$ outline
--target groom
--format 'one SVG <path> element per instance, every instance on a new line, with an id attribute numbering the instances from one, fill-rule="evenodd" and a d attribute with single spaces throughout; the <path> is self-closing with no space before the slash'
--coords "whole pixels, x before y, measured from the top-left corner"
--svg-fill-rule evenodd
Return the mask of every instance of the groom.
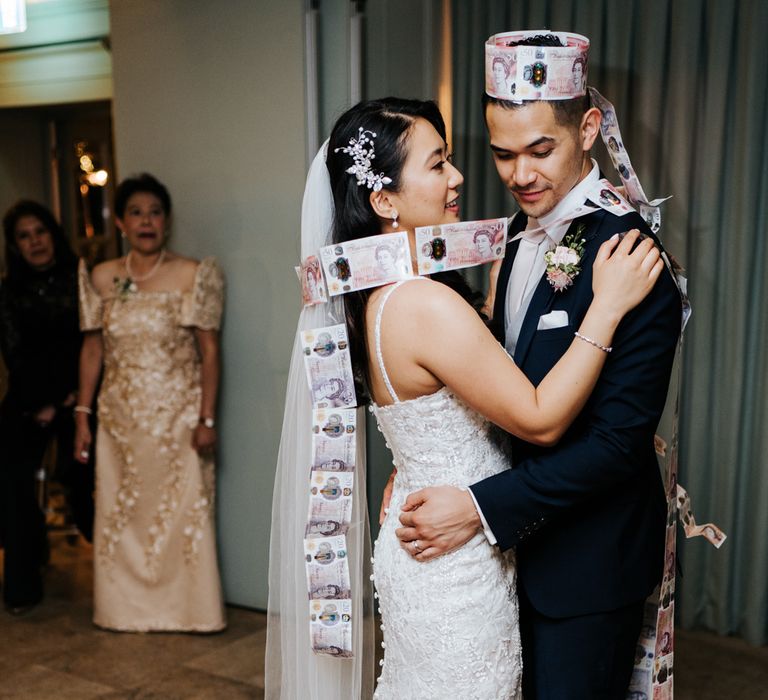
<path id="1" fill-rule="evenodd" d="M 523 689 L 526 700 L 624 698 L 629 684 L 645 599 L 662 578 L 666 505 L 653 439 L 665 402 L 681 321 L 681 298 L 670 274 L 662 274 L 653 291 L 619 326 L 601 378 L 584 409 L 556 447 L 540 447 L 514 439 L 512 469 L 471 485 L 469 492 L 450 487 L 427 488 L 411 494 L 403 508 L 398 536 L 407 552 L 423 561 L 458 548 L 480 530 L 503 551 L 516 548 L 524 667 Z M 522 209 L 511 224 L 509 246 L 495 287 L 494 320 L 503 343 L 527 377 L 537 385 L 571 344 L 592 298 L 592 265 L 599 246 L 614 234 L 636 228 L 652 236 L 642 218 L 633 212 L 620 216 L 607 204 L 597 203 L 601 175 L 588 153 L 600 131 L 601 112 L 590 104 L 584 85 L 561 88 L 575 92 L 557 100 L 540 84 L 533 90 L 519 81 L 508 96 L 496 96 L 491 82 L 484 97 L 485 117 L 497 172 Z M 583 238 L 581 271 L 568 288 L 556 292 L 546 276 L 544 254 L 558 244 L 576 249 Z M 537 36 L 519 45 L 536 47 L 561 45 L 555 35 Z M 534 52 L 527 48 L 514 57 L 522 62 Z M 583 215 L 583 204 L 598 209 Z M 542 66 L 545 50 L 534 54 Z M 531 83 L 539 79 L 535 72 L 526 74 Z"/>

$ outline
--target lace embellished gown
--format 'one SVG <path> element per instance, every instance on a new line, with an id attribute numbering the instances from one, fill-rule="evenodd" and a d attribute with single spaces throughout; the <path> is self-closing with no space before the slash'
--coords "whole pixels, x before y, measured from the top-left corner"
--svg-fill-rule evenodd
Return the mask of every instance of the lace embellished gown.
<path id="1" fill-rule="evenodd" d="M 391 450 L 397 470 L 390 506 L 374 548 L 374 577 L 382 618 L 384 641 L 384 661 L 374 697 L 380 700 L 419 700 L 457 698 L 464 700 L 494 700 L 519 699 L 522 667 L 514 561 L 490 545 L 483 533 L 479 533 L 460 549 L 428 562 L 418 562 L 401 548 L 395 533 L 400 508 L 409 493 L 428 486 L 450 485 L 462 488 L 508 468 L 508 460 L 491 439 L 489 422 L 465 404 L 446 387 L 433 394 L 399 402 L 388 378 L 380 350 L 380 319 L 387 300 L 398 284 L 388 289 L 377 314 L 375 330 L 376 351 L 381 372 L 395 403 L 371 408 Z"/>
<path id="2" fill-rule="evenodd" d="M 213 520 L 215 477 L 213 459 L 200 457 L 191 445 L 193 431 L 198 422 L 201 395 L 199 358 L 194 329 L 218 329 L 223 301 L 223 280 L 216 262 L 210 257 L 198 265 L 193 289 L 188 292 L 116 291 L 112 297 L 102 299 L 92 285 L 83 262 L 79 274 L 81 330 L 101 330 L 103 341 L 103 377 L 98 400 L 98 432 L 96 438 L 96 509 L 94 533 L 94 622 L 104 628 L 128 631 L 216 631 L 225 626 Z"/>

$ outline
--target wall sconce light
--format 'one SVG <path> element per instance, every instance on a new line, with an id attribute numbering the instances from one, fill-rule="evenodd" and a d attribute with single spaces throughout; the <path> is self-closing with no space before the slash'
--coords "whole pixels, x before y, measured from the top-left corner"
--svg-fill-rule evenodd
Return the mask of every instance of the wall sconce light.
<path id="1" fill-rule="evenodd" d="M 23 32 L 27 29 L 25 0 L 0 0 L 0 35 Z"/>

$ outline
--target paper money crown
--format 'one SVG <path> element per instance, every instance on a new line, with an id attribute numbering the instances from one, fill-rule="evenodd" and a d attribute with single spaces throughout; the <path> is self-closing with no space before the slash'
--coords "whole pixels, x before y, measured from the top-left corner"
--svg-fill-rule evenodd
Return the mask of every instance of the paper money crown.
<path id="1" fill-rule="evenodd" d="M 485 43 L 485 88 L 488 95 L 496 98 L 517 102 L 536 100 L 559 100 L 575 98 L 586 94 L 587 62 L 590 43 L 588 38 L 578 34 L 545 30 L 529 30 L 502 33 L 491 36 Z M 555 35 L 564 46 L 511 46 L 517 42 L 542 35 Z"/>

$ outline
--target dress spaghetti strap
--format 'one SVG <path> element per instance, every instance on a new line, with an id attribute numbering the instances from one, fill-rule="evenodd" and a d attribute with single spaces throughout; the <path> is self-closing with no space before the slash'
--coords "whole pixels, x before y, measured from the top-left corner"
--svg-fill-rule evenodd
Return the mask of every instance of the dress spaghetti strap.
<path id="1" fill-rule="evenodd" d="M 399 403 L 400 401 L 392 385 L 385 367 L 381 347 L 381 322 L 384 308 L 389 298 L 394 291 L 404 283 L 410 281 L 410 278 L 405 280 L 401 280 L 393 284 L 385 293 L 377 312 L 375 323 L 375 343 L 376 355 L 380 371 L 386 387 L 394 403 Z M 421 276 L 412 279 L 424 279 Z"/>

